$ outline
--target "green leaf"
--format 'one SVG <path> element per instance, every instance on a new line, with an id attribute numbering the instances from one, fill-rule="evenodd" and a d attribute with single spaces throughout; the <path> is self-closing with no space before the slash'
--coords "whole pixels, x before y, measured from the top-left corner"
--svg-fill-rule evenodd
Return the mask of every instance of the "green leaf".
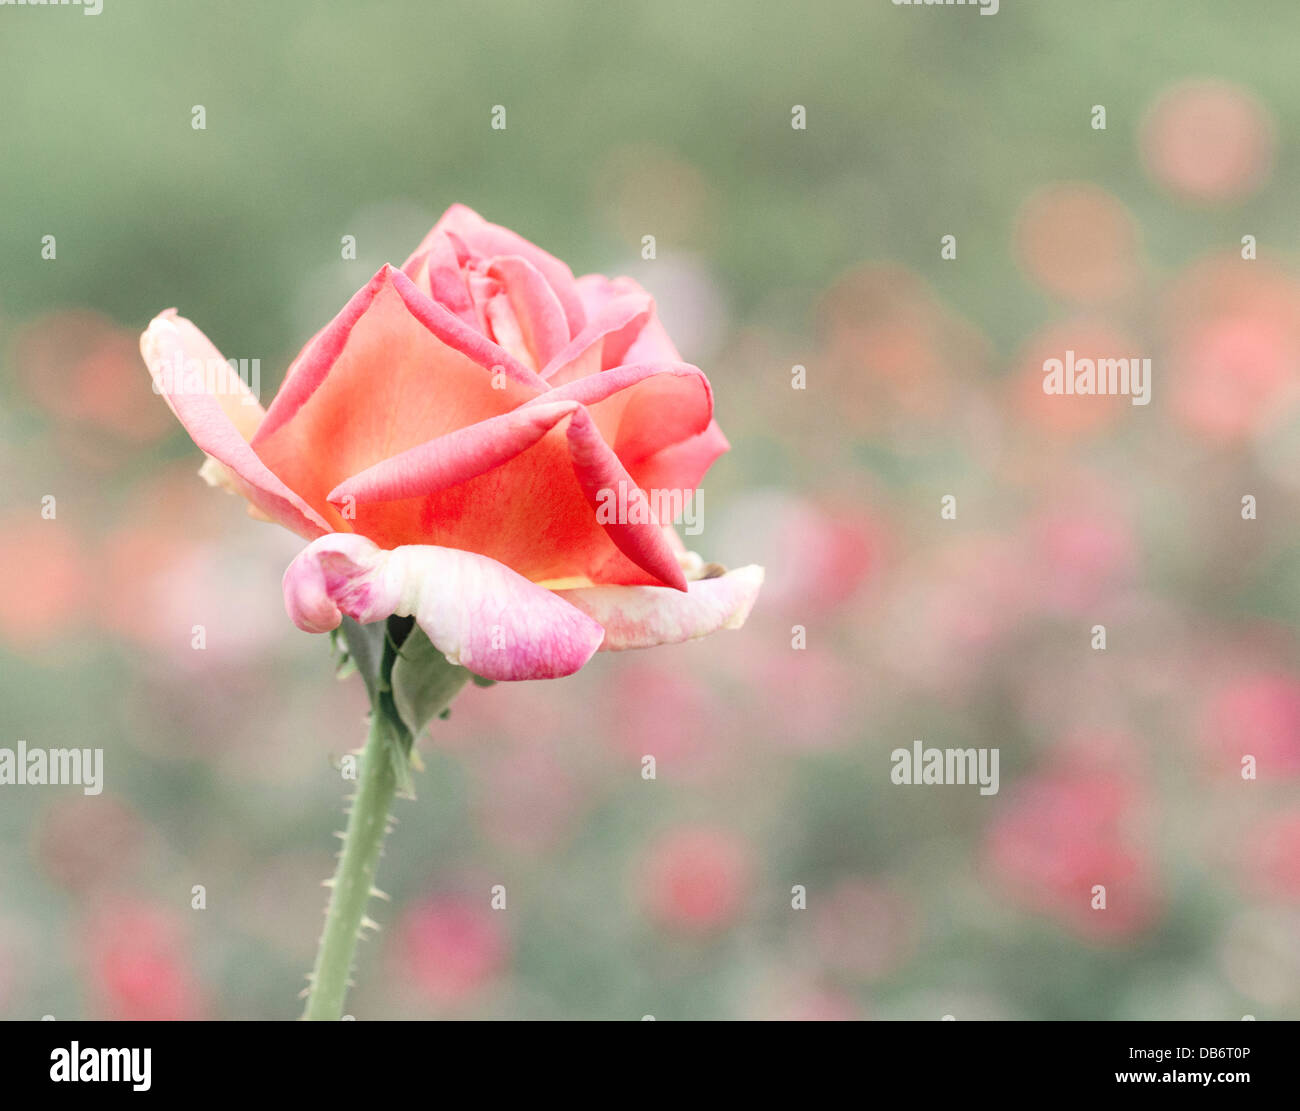
<path id="1" fill-rule="evenodd" d="M 412 619 L 395 617 L 364 625 L 345 617 L 333 641 L 339 660 L 340 676 L 355 670 L 361 674 L 382 736 L 383 746 L 392 765 L 398 792 L 406 798 L 415 798 L 412 770 L 421 768 L 412 744 L 435 716 L 446 716 L 449 701 L 471 675 L 463 668 L 450 664 Z"/>
<path id="2" fill-rule="evenodd" d="M 363 678 L 372 706 L 375 706 L 380 686 L 380 680 L 383 657 L 386 625 L 383 621 L 362 625 L 345 616 L 340 627 L 343 642 L 346 647 L 347 660 Z M 341 662 L 340 668 L 347 665 Z"/>
<path id="3" fill-rule="evenodd" d="M 433 719 L 445 710 L 450 699 L 468 677 L 466 670 L 448 662 L 419 627 L 415 625 L 403 643 L 392 666 L 391 681 L 393 705 L 412 738 L 419 736 Z"/>

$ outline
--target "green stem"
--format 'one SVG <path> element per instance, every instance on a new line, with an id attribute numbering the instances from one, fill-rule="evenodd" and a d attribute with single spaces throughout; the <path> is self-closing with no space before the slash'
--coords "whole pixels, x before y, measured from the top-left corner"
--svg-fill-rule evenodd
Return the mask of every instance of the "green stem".
<path id="1" fill-rule="evenodd" d="M 370 896 L 397 782 L 394 765 L 389 753 L 382 714 L 372 711 L 369 735 L 361 758 L 358 787 L 351 809 L 333 885 L 304 1015 L 305 1020 L 339 1020 L 342 1015 L 343 1003 L 366 905 Z"/>
<path id="2" fill-rule="evenodd" d="M 447 661 L 410 618 L 392 618 L 364 626 L 345 618 L 340 630 L 346 658 L 362 676 L 371 702 L 369 734 L 361 757 L 357 790 L 352 803 L 328 905 L 325 924 L 309 986 L 304 1020 L 340 1020 L 356 948 L 363 926 L 372 924 L 364 917 L 389 823 L 390 806 L 397 793 L 413 798 L 409 762 L 413 742 L 434 718 L 444 715 L 451 700 L 472 676 L 468 671 Z"/>

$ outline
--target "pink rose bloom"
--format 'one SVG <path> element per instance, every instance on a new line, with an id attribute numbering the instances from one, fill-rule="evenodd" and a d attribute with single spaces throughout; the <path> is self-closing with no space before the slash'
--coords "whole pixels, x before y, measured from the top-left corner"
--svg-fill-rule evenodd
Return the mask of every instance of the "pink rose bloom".
<path id="1" fill-rule="evenodd" d="M 725 573 L 684 549 L 662 507 L 694 492 L 707 468 L 729 446 L 713 418 L 712 389 L 701 370 L 682 361 L 656 316 L 651 297 L 629 278 L 575 277 L 563 262 L 462 206 L 451 207 L 400 270 L 386 265 L 300 353 L 265 411 L 204 335 L 172 310 L 155 318 L 140 342 L 156 386 L 206 455 L 205 477 L 246 497 L 253 515 L 279 522 L 312 542 L 287 569 L 283 588 L 290 617 L 305 631 L 328 632 L 346 615 L 364 623 L 412 615 L 446 658 L 490 679 L 554 678 L 577 671 L 593 653 L 684 641 L 743 623 L 761 586 L 762 568 L 751 566 Z"/>

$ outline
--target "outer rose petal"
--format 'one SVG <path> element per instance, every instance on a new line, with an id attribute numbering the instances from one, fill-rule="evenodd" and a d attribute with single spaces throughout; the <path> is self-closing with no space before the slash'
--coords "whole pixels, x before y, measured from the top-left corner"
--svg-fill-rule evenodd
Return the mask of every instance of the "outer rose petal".
<path id="1" fill-rule="evenodd" d="M 310 539 L 329 531 L 325 521 L 262 462 L 248 443 L 265 414 L 241 380 L 222 360 L 215 346 L 190 321 L 169 310 L 156 317 L 141 337 L 141 352 L 157 387 L 198 447 L 224 467 L 223 480 L 228 478 L 261 514 Z M 188 360 L 200 360 L 204 372 L 193 379 L 183 371 Z M 218 388 L 216 394 L 191 387 L 210 382 Z"/>
<path id="2" fill-rule="evenodd" d="M 638 566 L 662 582 L 685 592 L 686 581 L 673 551 L 664 538 L 660 523 L 654 517 L 644 491 L 637 487 L 615 453 L 604 441 L 587 411 L 581 407 L 571 418 L 567 434 L 574 472 L 583 491 L 598 514 L 604 499 L 621 490 L 628 501 L 628 520 L 602 522 L 605 531 L 616 547 Z"/>
<path id="3" fill-rule="evenodd" d="M 707 431 L 713 412 L 712 390 L 703 372 L 687 363 L 643 365 L 624 365 L 569 382 L 525 403 L 525 408 L 566 400 L 578 401 L 586 406 L 606 442 L 611 445 L 622 462 L 629 467 Z"/>
<path id="4" fill-rule="evenodd" d="M 682 642 L 704 636 L 724 628 L 734 629 L 743 625 L 756 599 L 764 577 L 763 567 L 751 565 L 728 572 L 720 577 L 689 582 L 688 592 L 682 593 L 655 587 L 614 586 L 581 588 L 556 591 L 559 596 L 601 624 L 606 631 L 601 651 L 616 651 Z"/>
<path id="5" fill-rule="evenodd" d="M 711 421 L 704 431 L 628 465 L 629 471 L 643 490 L 686 490 L 698 488 L 704 475 L 715 460 L 731 448 L 716 421 Z"/>
<path id="6" fill-rule="evenodd" d="M 594 318 L 610 303 L 624 297 L 639 295 L 649 297 L 649 293 L 634 279 L 624 276 L 612 279 L 600 274 L 588 274 L 577 278 L 577 284 L 588 318 Z M 683 361 L 656 312 L 636 334 L 635 338 L 621 357 L 623 363 L 674 363 Z"/>
<path id="7" fill-rule="evenodd" d="M 447 659 L 487 678 L 505 681 L 562 677 L 580 669 L 600 645 L 604 633 L 599 624 L 544 588 L 537 586 L 489 557 L 448 548 L 414 545 L 385 550 L 355 534 L 330 534 L 311 543 L 287 568 L 283 581 L 286 610 L 297 625 L 308 632 L 325 632 L 338 626 L 344 614 L 366 624 L 394 614 L 413 617 Z"/>
<path id="8" fill-rule="evenodd" d="M 681 357 L 659 318 L 657 313 L 641 331 L 624 356 L 625 361 L 630 363 L 649 362 L 680 362 Z"/>

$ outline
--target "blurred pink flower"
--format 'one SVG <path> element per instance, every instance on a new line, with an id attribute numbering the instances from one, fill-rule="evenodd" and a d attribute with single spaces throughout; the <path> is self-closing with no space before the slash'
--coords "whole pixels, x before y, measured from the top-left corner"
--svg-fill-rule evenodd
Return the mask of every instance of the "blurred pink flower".
<path id="1" fill-rule="evenodd" d="M 643 899 L 651 915 L 667 928 L 684 934 L 705 935 L 721 931 L 732 925 L 740 915 L 750 885 L 753 868 L 752 851 L 749 843 L 733 832 L 715 827 L 689 826 L 670 831 L 655 842 L 641 862 L 640 882 Z"/>
<path id="2" fill-rule="evenodd" d="M 989 356 L 989 342 L 976 327 L 953 311 L 919 275 L 897 263 L 866 263 L 838 277 L 823 297 L 818 314 L 825 345 L 824 360 L 836 398 L 835 415 L 864 430 L 887 431 L 901 420 L 937 424 L 950 414 L 963 395 L 956 387 L 959 380 L 974 380 Z"/>
<path id="3" fill-rule="evenodd" d="M 1163 314 L 1168 346 L 1169 385 L 1176 414 L 1189 430 L 1225 444 L 1244 439 L 1260 428 L 1284 400 L 1293 399 L 1300 386 L 1300 284 L 1292 274 L 1262 259 L 1246 263 L 1234 254 L 1204 260 L 1185 271 L 1168 292 Z"/>
<path id="4" fill-rule="evenodd" d="M 1135 219 L 1124 204 L 1098 185 L 1070 182 L 1044 187 L 1025 200 L 1018 215 L 1013 244 L 1019 261 L 1031 279 L 1056 296 L 1076 302 L 1093 303 L 1117 300 L 1131 294 L 1140 279 L 1139 229 Z"/>
<path id="5" fill-rule="evenodd" d="M 1165 89 L 1149 109 L 1140 128 L 1139 142 L 1143 163 L 1153 180 L 1182 199 L 1205 203 L 1221 203 L 1239 200 L 1254 192 L 1268 178 L 1273 166 L 1276 128 L 1270 111 L 1251 93 L 1237 85 L 1221 80 L 1190 80 Z"/>
<path id="6" fill-rule="evenodd" d="M 274 563 L 293 556 L 300 544 L 277 530 L 230 530 L 226 506 L 206 494 L 190 463 L 161 468 L 130 488 L 126 502 L 116 512 L 99 545 L 97 616 L 105 632 L 160 651 L 177 671 L 207 668 L 215 662 L 245 661 L 268 645 L 282 643 L 283 622 L 278 607 L 265 604 L 281 595 Z M 204 627 L 204 650 L 191 650 L 195 624 Z"/>
<path id="7" fill-rule="evenodd" d="M 114 1020 L 137 1020 L 158 1021 L 191 1020 L 205 1018 L 205 1008 L 188 951 L 184 921 L 179 913 L 152 903 L 122 898 L 99 907 L 85 923 L 83 935 L 88 964 L 88 988 L 92 1001 L 92 1017 Z"/>
<path id="8" fill-rule="evenodd" d="M 1091 505 L 1066 505 L 1049 511 L 1031 523 L 1029 533 L 1032 566 L 1036 569 L 1035 586 L 1041 603 L 1048 612 L 1085 616 L 1096 611 L 1097 606 L 1108 594 L 1132 581 L 1137 563 L 1136 539 L 1128 521 L 1100 500 Z"/>
<path id="9" fill-rule="evenodd" d="M 1069 349 L 1079 357 L 1092 359 L 1150 357 L 1149 344 L 1145 345 L 1109 321 L 1090 317 L 1076 317 L 1047 325 L 1030 336 L 1016 357 L 1014 373 L 1008 377 L 1008 404 L 1021 430 L 1041 439 L 1034 447 L 1068 446 L 1074 442 L 1098 436 L 1120 422 L 1133 408 L 1130 398 L 1104 395 L 1069 395 L 1049 394 L 1044 391 L 1044 362 L 1049 359 L 1064 359 Z"/>
<path id="10" fill-rule="evenodd" d="M 1024 545 L 1013 535 L 991 531 L 957 536 L 945 544 L 904 561 L 908 578 L 889 591 L 886 614 L 874 631 L 883 669 L 903 674 L 908 681 L 947 699 L 957 698 L 1005 650 L 1031 610 L 1032 594 L 1026 584 L 1033 579 Z"/>
<path id="11" fill-rule="evenodd" d="M 750 661 L 746 678 L 755 691 L 748 707 L 753 716 L 750 737 L 766 736 L 774 747 L 804 750 L 834 749 L 849 744 L 861 733 L 861 715 L 853 711 L 874 693 L 863 689 L 858 672 L 840 652 L 814 644 L 792 652 L 788 634 L 772 639 L 751 638 L 740 658 Z"/>
<path id="12" fill-rule="evenodd" d="M 732 757 L 743 751 L 743 725 L 734 709 L 716 689 L 683 667 L 646 658 L 623 662 L 609 673 L 603 733 L 628 760 L 639 761 L 646 755 L 654 756 L 660 773 L 694 782 L 733 767 Z M 750 637 L 731 662 L 744 659 L 758 637 Z M 629 713 L 629 707 L 638 707 L 642 712 Z"/>
<path id="13" fill-rule="evenodd" d="M 53 417 L 84 430 L 94 429 L 134 444 L 156 440 L 170 432 L 173 424 L 161 407 L 139 404 L 139 359 L 136 334 L 114 324 L 110 319 L 90 310 L 68 309 L 40 317 L 25 325 L 15 336 L 12 353 L 18 379 L 30 397 Z"/>
<path id="14" fill-rule="evenodd" d="M 14 648 L 28 651 L 54 642 L 85 621 L 91 602 L 93 582 L 85 555 L 88 549 L 75 528 L 64 519 L 43 520 L 34 506 L 21 512 L 11 510 L 0 526 L 6 542 L 0 546 L 0 581 L 8 585 L 0 594 L 0 638 Z"/>
<path id="15" fill-rule="evenodd" d="M 475 900 L 459 895 L 441 895 L 428 898 L 404 910 L 395 928 L 395 956 L 398 961 L 402 978 L 411 981 L 436 1003 L 447 1005 L 462 1003 L 480 991 L 506 967 L 509 953 L 509 943 L 498 916 L 484 900 Z"/>
<path id="16" fill-rule="evenodd" d="M 1240 774 L 1242 757 L 1249 755 L 1256 758 L 1259 778 L 1266 781 L 1276 776 L 1293 777 L 1300 774 L 1300 678 L 1280 671 L 1255 671 L 1223 681 L 1203 703 L 1201 736 L 1217 774 L 1236 776 Z"/>
<path id="17" fill-rule="evenodd" d="M 853 504 L 833 499 L 817 500 L 788 491 L 767 488 L 741 495 L 730 502 L 721 526 L 721 544 L 728 549 L 750 551 L 766 568 L 764 594 L 766 610 L 775 608 L 807 618 L 833 612 L 854 596 L 876 570 L 887 543 L 885 525 L 864 503 Z"/>
<path id="18" fill-rule="evenodd" d="M 1157 916 L 1160 902 L 1155 884 L 1154 863 L 1137 823 L 1143 817 L 1141 791 L 1131 779 L 1086 768 L 1061 766 L 1029 777 L 1004 791 L 997 801 L 998 811 L 985 833 L 984 858 L 997 885 L 1023 906 L 1052 916 L 1076 933 L 1094 939 L 1125 939 L 1149 927 Z M 1106 909 L 1092 909 L 1093 886 L 1102 884 L 1106 892 Z"/>

